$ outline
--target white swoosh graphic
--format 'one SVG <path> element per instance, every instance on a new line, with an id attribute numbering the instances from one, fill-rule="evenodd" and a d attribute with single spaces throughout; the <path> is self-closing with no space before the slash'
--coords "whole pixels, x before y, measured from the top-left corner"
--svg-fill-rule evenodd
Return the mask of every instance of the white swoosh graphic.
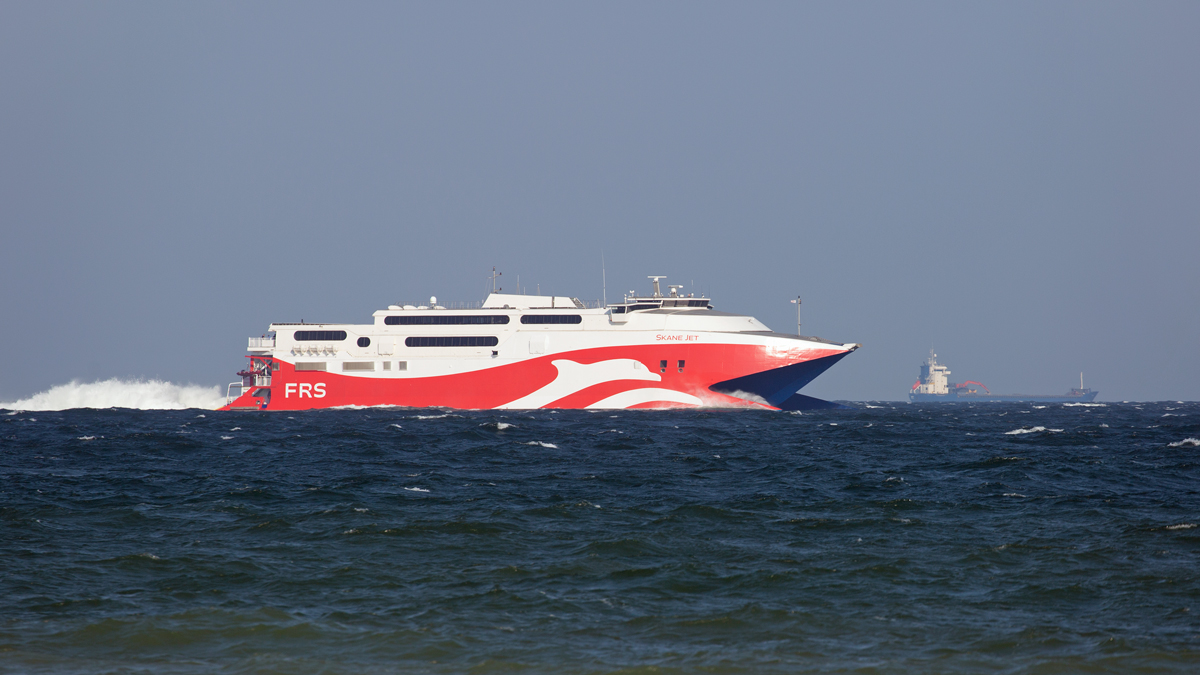
<path id="1" fill-rule="evenodd" d="M 690 404 L 698 406 L 703 404 L 701 399 L 689 394 L 673 390 L 649 387 L 627 390 L 616 394 L 586 407 L 590 409 L 623 409 L 635 405 L 655 401 L 666 401 Z"/>
<path id="2" fill-rule="evenodd" d="M 628 380 L 661 381 L 661 375 L 652 373 L 639 361 L 631 359 L 613 359 L 590 364 L 582 364 L 569 360 L 562 359 L 551 362 L 558 370 L 558 376 L 549 384 L 525 396 L 498 407 L 500 409 L 530 409 L 539 408 L 561 398 L 598 384 L 616 380 Z"/>

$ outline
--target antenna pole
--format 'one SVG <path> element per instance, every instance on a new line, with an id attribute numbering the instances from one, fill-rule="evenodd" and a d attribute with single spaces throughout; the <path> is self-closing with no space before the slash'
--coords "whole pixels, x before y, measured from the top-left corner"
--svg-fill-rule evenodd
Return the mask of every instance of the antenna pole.
<path id="1" fill-rule="evenodd" d="M 799 295 L 795 300 L 789 301 L 797 305 L 797 335 L 801 334 L 800 333 L 800 328 L 801 324 L 800 317 L 801 303 L 801 299 Z"/>
<path id="2" fill-rule="evenodd" d="M 604 254 L 602 249 L 602 284 L 603 306 L 607 308 L 606 291 L 606 275 L 604 258 Z"/>

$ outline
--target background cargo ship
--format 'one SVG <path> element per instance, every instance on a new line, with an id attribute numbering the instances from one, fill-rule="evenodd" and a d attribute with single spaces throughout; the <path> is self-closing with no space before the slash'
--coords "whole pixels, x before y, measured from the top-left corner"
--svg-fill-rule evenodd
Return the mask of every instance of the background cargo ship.
<path id="1" fill-rule="evenodd" d="M 936 362 L 936 354 L 931 351 L 928 360 L 921 366 L 919 379 L 913 386 L 909 394 L 910 402 L 935 402 L 958 401 L 985 402 L 1044 402 L 1053 403 L 1076 402 L 1092 402 L 1100 392 L 1083 388 L 1083 378 L 1080 374 L 1080 388 L 1073 388 L 1063 395 L 992 394 L 988 388 L 980 382 L 970 381 L 955 384 L 950 383 L 947 376 L 952 373 L 948 368 Z"/>

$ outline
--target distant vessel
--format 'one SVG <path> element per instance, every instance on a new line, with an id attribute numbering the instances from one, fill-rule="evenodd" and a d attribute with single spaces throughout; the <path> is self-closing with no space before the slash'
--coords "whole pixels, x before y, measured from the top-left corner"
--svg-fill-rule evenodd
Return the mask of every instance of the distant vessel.
<path id="1" fill-rule="evenodd" d="M 966 381 L 962 383 L 949 383 L 947 376 L 952 372 L 945 366 L 937 363 L 935 354 L 931 349 L 929 359 L 921 366 L 919 378 L 910 391 L 909 398 L 911 402 L 936 402 L 959 401 L 982 402 L 1050 402 L 1054 403 L 1075 402 L 1091 402 L 1097 397 L 1098 391 L 1083 388 L 1083 377 L 1081 372 L 1079 388 L 1073 388 L 1065 395 L 1036 395 L 1014 394 L 999 395 L 993 394 L 982 383 L 974 381 Z"/>

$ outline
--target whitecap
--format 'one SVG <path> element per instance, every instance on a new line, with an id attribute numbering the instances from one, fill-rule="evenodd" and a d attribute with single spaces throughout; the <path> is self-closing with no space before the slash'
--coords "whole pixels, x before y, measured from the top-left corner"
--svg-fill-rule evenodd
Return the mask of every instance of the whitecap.
<path id="1" fill-rule="evenodd" d="M 1033 406 L 1034 409 L 1044 409 L 1048 406 Z"/>
<path id="2" fill-rule="evenodd" d="M 426 493 L 430 490 L 417 487 L 406 487 L 405 490 L 409 491 Z"/>
<path id="3" fill-rule="evenodd" d="M 1200 439 L 1190 437 L 1181 441 L 1168 444 L 1168 447 L 1196 447 L 1200 446 Z"/>
<path id="4" fill-rule="evenodd" d="M 392 423 L 394 424 L 390 424 L 391 427 L 398 428 L 398 429 L 402 428 L 402 426 L 398 424 Z"/>
<path id="5" fill-rule="evenodd" d="M 1018 493 L 1004 493 L 1003 496 L 1008 497 L 1025 498 L 1026 496 L 1022 494 Z"/>
<path id="6" fill-rule="evenodd" d="M 540 447 L 556 449 L 559 447 L 552 443 L 548 443 L 540 441 L 531 441 L 525 444 L 527 445 L 542 446 Z"/>
<path id="7" fill-rule="evenodd" d="M 439 419 L 448 417 L 451 415 L 448 413 L 437 415 L 416 415 L 415 419 L 423 420 L 432 419 Z"/>
<path id="8" fill-rule="evenodd" d="M 1173 530 L 1192 529 L 1197 527 L 1197 524 L 1193 523 L 1183 523 L 1167 526 L 1163 529 L 1169 530 Z"/>
<path id="9" fill-rule="evenodd" d="M 243 429 L 240 427 L 235 427 L 231 429 L 228 431 L 233 432 L 238 431 Z"/>
<path id="10" fill-rule="evenodd" d="M 1030 428 L 1021 428 L 1006 432 L 1005 435 L 1016 435 L 1033 433 L 1044 432 L 1062 432 L 1064 429 L 1058 429 L 1048 428 L 1041 426 L 1037 426 Z"/>
<path id="11" fill-rule="evenodd" d="M 95 440 L 96 436 L 82 436 L 77 438 L 77 440 L 87 441 L 94 440 Z"/>
<path id="12" fill-rule="evenodd" d="M 1102 403 L 1071 402 L 1067 402 L 1062 404 L 1066 407 L 1107 407 L 1107 405 Z"/>
<path id="13" fill-rule="evenodd" d="M 221 437 L 220 435 L 221 440 L 230 440 L 234 438 L 233 436 L 226 436 L 222 435 Z"/>

